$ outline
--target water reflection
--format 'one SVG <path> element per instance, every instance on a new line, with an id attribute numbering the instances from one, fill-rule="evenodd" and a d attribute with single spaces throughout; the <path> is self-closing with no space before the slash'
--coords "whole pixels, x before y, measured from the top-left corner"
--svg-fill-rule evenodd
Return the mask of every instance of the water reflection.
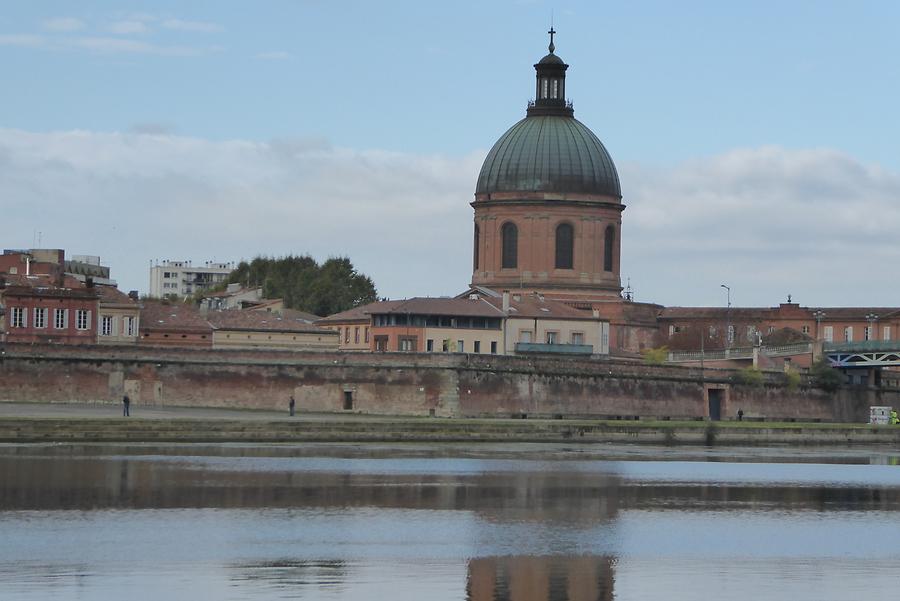
<path id="1" fill-rule="evenodd" d="M 102 447 L 66 453 L 55 446 L 0 454 L 0 509 L 285 508 L 338 508 L 371 507 L 476 511 L 486 519 L 556 521 L 590 524 L 614 518 L 621 510 L 632 509 L 720 511 L 724 509 L 889 510 L 900 509 L 900 472 L 891 467 L 826 465 L 733 464 L 722 470 L 722 463 L 489 461 L 476 459 L 383 458 L 354 459 L 313 457 L 223 456 L 188 455 L 183 447 L 176 449 L 182 454 L 108 455 Z"/>
<path id="2" fill-rule="evenodd" d="M 785 451 L 760 451 L 760 461 L 723 462 L 723 452 L 691 462 L 682 455 L 624 461 L 633 448 L 585 457 L 584 452 L 478 454 L 467 449 L 274 447 L 112 446 L 0 446 L 0 595 L 17 599 L 268 599 L 390 599 L 394 601 L 560 601 L 706 598 L 712 590 L 723 601 L 778 597 L 807 601 L 885 598 L 900 562 L 900 471 L 849 452 L 847 463 L 762 463 Z"/>
<path id="3" fill-rule="evenodd" d="M 545 557 L 521 556 L 506 557 L 489 557 L 473 559 L 468 562 L 467 589 L 466 601 L 610 601 L 614 600 L 615 559 L 605 556 Z"/>

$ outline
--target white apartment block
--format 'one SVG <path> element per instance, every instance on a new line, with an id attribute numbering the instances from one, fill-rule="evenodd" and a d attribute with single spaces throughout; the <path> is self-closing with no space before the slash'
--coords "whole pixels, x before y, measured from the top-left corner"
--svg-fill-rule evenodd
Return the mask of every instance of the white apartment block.
<path id="1" fill-rule="evenodd" d="M 171 294 L 180 297 L 189 296 L 199 291 L 205 290 L 224 281 L 227 276 L 235 267 L 235 263 L 219 263 L 208 261 L 198 266 L 193 266 L 191 261 L 174 261 L 167 260 L 150 266 L 150 279 L 149 296 L 157 298 L 161 298 Z"/>

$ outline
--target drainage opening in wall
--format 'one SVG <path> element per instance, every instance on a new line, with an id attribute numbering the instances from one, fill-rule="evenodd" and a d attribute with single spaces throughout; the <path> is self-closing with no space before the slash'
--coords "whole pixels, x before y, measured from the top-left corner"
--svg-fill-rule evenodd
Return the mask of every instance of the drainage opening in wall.
<path id="1" fill-rule="evenodd" d="M 353 410 L 353 391 L 345 390 L 344 395 L 343 410 Z"/>

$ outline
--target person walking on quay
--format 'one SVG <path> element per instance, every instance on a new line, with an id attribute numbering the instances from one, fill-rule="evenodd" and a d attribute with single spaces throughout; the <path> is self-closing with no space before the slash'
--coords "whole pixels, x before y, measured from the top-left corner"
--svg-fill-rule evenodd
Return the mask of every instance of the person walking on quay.
<path id="1" fill-rule="evenodd" d="M 130 416 L 130 399 L 127 394 L 124 395 L 122 400 L 123 404 L 123 416 L 127 417 Z"/>
<path id="2" fill-rule="evenodd" d="M 742 409 L 739 409 L 737 413 L 738 419 L 738 421 L 742 421 L 744 413 Z"/>
<path id="3" fill-rule="evenodd" d="M 289 414 L 292 418 L 295 414 L 295 400 L 293 396 L 294 395 L 291 395 L 289 401 Z"/>

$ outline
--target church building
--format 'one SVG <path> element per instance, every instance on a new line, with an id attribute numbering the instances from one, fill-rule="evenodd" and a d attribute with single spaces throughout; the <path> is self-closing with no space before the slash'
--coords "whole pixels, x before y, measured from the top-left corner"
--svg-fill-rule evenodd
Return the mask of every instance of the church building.
<path id="1" fill-rule="evenodd" d="M 661 306 L 627 302 L 622 296 L 620 256 L 623 211 L 622 192 L 615 164 L 599 137 L 574 117 L 573 103 L 566 98 L 566 74 L 569 66 L 555 52 L 554 31 L 551 27 L 549 53 L 536 63 L 535 98 L 528 105 L 525 117 L 508 129 L 493 146 L 484 162 L 476 184 L 474 208 L 472 289 L 491 296 L 507 291 L 537 293 L 587 311 L 598 311 L 612 325 L 610 347 L 633 351 L 651 344 L 657 328 L 656 316 Z"/>

